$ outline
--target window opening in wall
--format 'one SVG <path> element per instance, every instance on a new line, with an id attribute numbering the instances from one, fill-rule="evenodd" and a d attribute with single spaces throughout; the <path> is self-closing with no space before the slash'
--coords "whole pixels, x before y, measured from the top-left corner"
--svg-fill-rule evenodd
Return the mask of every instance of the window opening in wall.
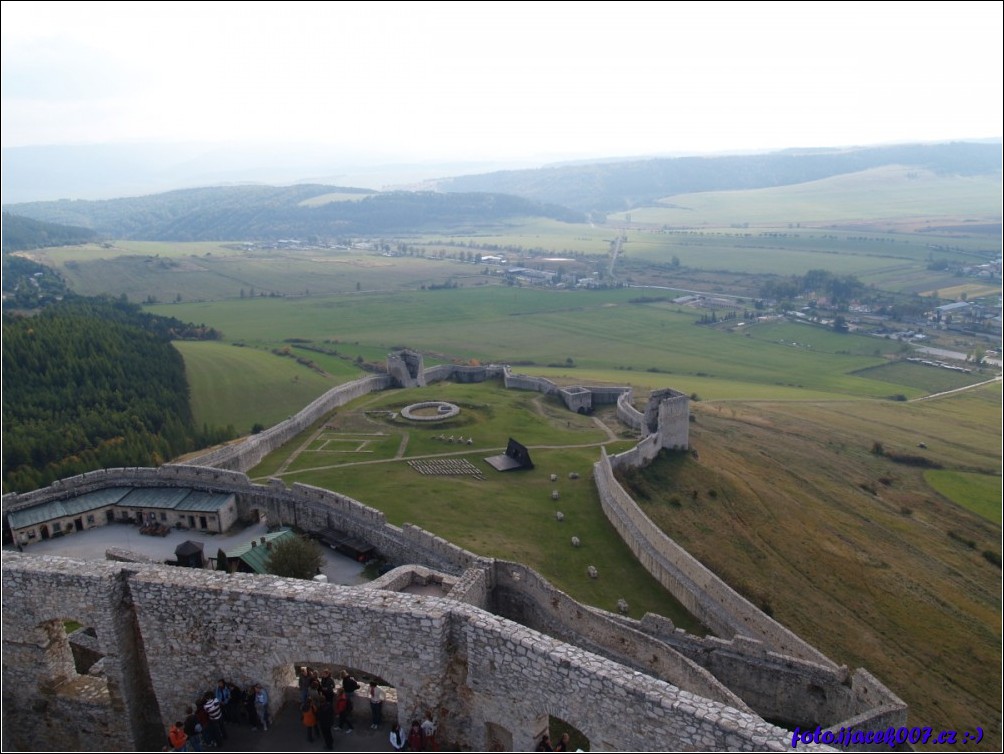
<path id="1" fill-rule="evenodd" d="M 104 656 L 100 650 L 97 633 L 94 628 L 85 626 L 75 619 L 58 619 L 44 622 L 38 626 L 39 637 L 38 646 L 41 654 L 39 661 L 39 681 L 55 690 L 71 683 L 75 693 L 84 693 L 90 697 L 92 692 L 107 693 L 107 681 L 104 675 L 103 661 Z"/>

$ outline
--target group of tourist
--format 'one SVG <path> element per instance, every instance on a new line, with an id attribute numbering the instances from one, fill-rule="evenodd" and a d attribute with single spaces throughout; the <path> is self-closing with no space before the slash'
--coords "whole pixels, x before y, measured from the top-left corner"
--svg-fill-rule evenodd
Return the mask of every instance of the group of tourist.
<path id="1" fill-rule="evenodd" d="M 334 747 L 333 729 L 346 734 L 351 734 L 354 728 L 353 719 L 354 703 L 361 695 L 368 699 L 370 711 L 370 729 L 377 730 L 382 726 L 385 692 L 376 680 L 371 680 L 367 689 L 360 693 L 360 685 L 349 671 L 341 670 L 337 682 L 329 669 L 324 669 L 319 673 L 305 666 L 300 668 L 298 679 L 300 698 L 301 721 L 307 732 L 308 741 L 313 741 L 315 734 L 323 738 L 326 748 L 330 750 Z"/>
<path id="2" fill-rule="evenodd" d="M 244 688 L 220 678 L 215 689 L 200 695 L 185 711 L 185 717 L 171 725 L 168 734 L 169 745 L 164 750 L 201 752 L 209 748 L 220 748 L 229 739 L 227 725 L 248 725 L 253 729 L 267 731 L 272 722 L 268 713 L 269 694 L 263 686 L 257 684 Z M 327 750 L 334 750 L 333 729 L 348 735 L 354 731 L 353 714 L 355 701 L 363 695 L 368 700 L 370 711 L 370 728 L 375 731 L 382 727 L 385 691 L 375 680 L 371 680 L 367 689 L 362 691 L 359 683 L 348 670 L 342 670 L 336 679 L 329 668 L 318 672 L 304 665 L 298 672 L 299 710 L 309 743 L 322 738 Z M 414 720 L 406 733 L 394 722 L 388 738 L 394 751 L 439 751 L 436 735 L 437 726 L 428 712 L 423 721 Z"/>
<path id="3" fill-rule="evenodd" d="M 535 749 L 536 752 L 566 752 L 571 751 L 570 737 L 569 733 L 565 732 L 561 736 L 557 744 L 552 744 L 548 733 L 543 734 Z"/>
<path id="4" fill-rule="evenodd" d="M 431 713 L 427 712 L 423 721 L 413 720 L 410 728 L 406 735 L 397 722 L 393 725 L 389 736 L 391 745 L 394 751 L 440 751 L 436 738 L 436 725 L 432 718 Z"/>
<path id="5" fill-rule="evenodd" d="M 271 721 L 268 709 L 269 697 L 268 692 L 260 683 L 243 688 L 236 684 L 219 679 L 215 688 L 200 695 L 185 710 L 185 718 L 172 724 L 168 732 L 169 746 L 165 749 L 175 751 L 203 751 L 209 748 L 219 748 L 229 739 L 227 725 L 248 724 L 253 729 L 267 730 Z"/>

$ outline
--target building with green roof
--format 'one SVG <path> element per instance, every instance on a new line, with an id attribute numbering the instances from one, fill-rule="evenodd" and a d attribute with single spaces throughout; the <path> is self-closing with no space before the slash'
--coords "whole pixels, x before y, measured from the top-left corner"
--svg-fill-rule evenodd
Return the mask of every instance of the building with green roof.
<path id="1" fill-rule="evenodd" d="M 52 500 L 32 506 L 6 512 L 6 522 L 13 540 L 22 546 L 36 542 L 113 523 L 123 523 L 144 526 L 153 524 L 205 532 L 224 533 L 236 522 L 238 516 L 235 494 L 211 492 L 183 487 L 114 487 L 97 490 L 62 500 Z"/>
<path id="2" fill-rule="evenodd" d="M 235 572 L 264 574 L 268 573 L 267 564 L 273 547 L 278 543 L 298 536 L 290 529 L 285 528 L 263 535 L 246 543 L 225 550 L 219 549 L 216 564 L 216 570 L 225 570 L 231 573 Z"/>

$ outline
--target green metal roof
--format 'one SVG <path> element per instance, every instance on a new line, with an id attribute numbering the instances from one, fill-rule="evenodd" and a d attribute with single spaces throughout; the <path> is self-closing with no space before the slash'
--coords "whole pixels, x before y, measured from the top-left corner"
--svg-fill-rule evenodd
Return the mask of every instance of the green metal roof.
<path id="1" fill-rule="evenodd" d="M 254 572 L 262 574 L 267 573 L 267 563 L 270 553 L 268 544 L 275 544 L 280 541 L 296 537 L 295 533 L 290 529 L 280 529 L 280 530 L 263 535 L 267 544 L 261 545 L 260 538 L 234 547 L 226 551 L 221 551 L 227 559 L 238 558 L 248 565 Z"/>
<path id="2" fill-rule="evenodd" d="M 36 525 L 60 518 L 79 515 L 97 509 L 116 504 L 130 492 L 131 488 L 116 487 L 103 489 L 84 494 L 68 500 L 52 501 L 21 510 L 8 512 L 8 516 L 11 527 L 16 529 Z"/>
<path id="3" fill-rule="evenodd" d="M 194 512 L 204 512 L 215 513 L 224 507 L 227 503 L 235 498 L 235 495 L 231 493 L 215 493 L 200 491 L 192 491 L 183 500 L 178 503 L 175 509 L 179 511 Z"/>
<path id="4" fill-rule="evenodd" d="M 158 508 L 173 509 L 191 492 L 191 488 L 157 487 L 150 488 L 135 488 L 118 504 L 124 507 L 135 508 Z"/>
<path id="5" fill-rule="evenodd" d="M 198 491 L 187 488 L 163 487 L 145 488 L 115 487 L 97 490 L 66 500 L 52 501 L 21 510 L 8 512 L 10 526 L 15 529 L 38 525 L 56 519 L 78 515 L 112 505 L 135 509 L 151 508 L 203 513 L 216 513 L 234 498 L 233 494 Z"/>

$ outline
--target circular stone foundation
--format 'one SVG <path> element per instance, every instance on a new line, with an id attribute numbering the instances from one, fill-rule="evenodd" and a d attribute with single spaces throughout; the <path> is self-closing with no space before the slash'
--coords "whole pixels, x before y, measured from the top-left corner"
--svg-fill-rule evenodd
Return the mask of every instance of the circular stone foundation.
<path id="1" fill-rule="evenodd" d="M 434 422 L 452 418 L 460 413 L 460 409 L 457 405 L 443 401 L 428 401 L 409 405 L 401 410 L 401 415 L 408 420 L 423 422 Z"/>

